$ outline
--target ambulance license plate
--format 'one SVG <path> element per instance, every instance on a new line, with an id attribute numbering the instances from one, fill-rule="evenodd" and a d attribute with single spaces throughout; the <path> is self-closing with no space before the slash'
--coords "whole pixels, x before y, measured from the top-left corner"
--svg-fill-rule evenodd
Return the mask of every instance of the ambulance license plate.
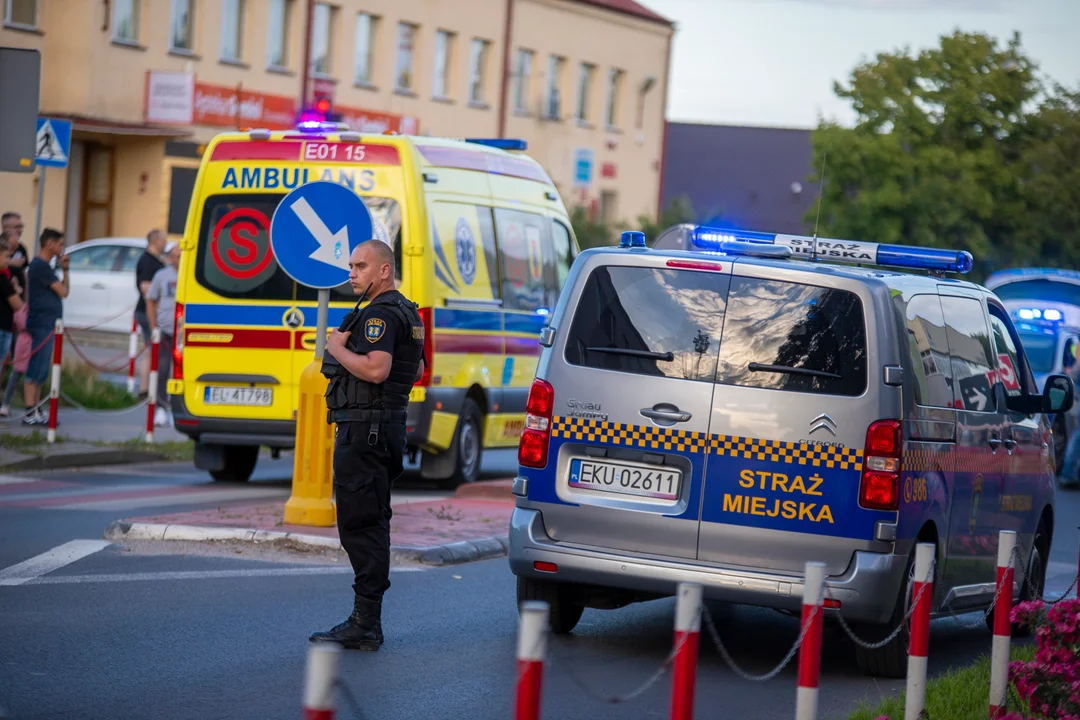
<path id="1" fill-rule="evenodd" d="M 674 500 L 679 497 L 682 475 L 681 471 L 668 468 L 650 468 L 614 462 L 572 459 L 570 468 L 569 487 L 662 499 Z"/>
<path id="2" fill-rule="evenodd" d="M 264 407 L 272 405 L 273 392 L 271 388 L 249 387 L 237 387 L 207 386 L 204 390 L 204 403 L 210 405 L 224 405 L 257 406 Z"/>

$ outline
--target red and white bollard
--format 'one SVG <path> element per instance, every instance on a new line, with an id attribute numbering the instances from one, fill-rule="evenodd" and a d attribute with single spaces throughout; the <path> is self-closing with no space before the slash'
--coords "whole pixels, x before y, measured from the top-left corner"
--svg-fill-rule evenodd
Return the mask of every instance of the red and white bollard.
<path id="1" fill-rule="evenodd" d="M 1010 654 L 1011 618 L 1014 572 L 1012 561 L 1016 544 L 1016 535 L 1014 531 L 1002 530 L 999 534 L 997 569 L 996 599 L 994 611 L 990 684 L 989 717 L 993 720 L 1006 710 Z"/>
<path id="2" fill-rule="evenodd" d="M 303 720 L 333 720 L 334 714 L 333 692 L 336 681 L 341 648 L 340 644 L 329 642 L 312 642 L 309 648 L 303 701 Z"/>
<path id="3" fill-rule="evenodd" d="M 132 325 L 129 338 L 129 358 L 127 388 L 129 393 L 134 394 L 136 385 L 135 372 L 137 353 L 138 323 L 133 313 L 132 321 Z"/>
<path id="4" fill-rule="evenodd" d="M 799 666 L 796 711 L 796 720 L 814 720 L 817 716 L 823 628 L 823 613 L 825 564 L 820 562 L 807 562 L 806 564 L 800 634 L 805 626 L 809 625 L 799 649 Z"/>
<path id="5" fill-rule="evenodd" d="M 675 654 L 673 666 L 671 720 L 692 720 L 699 645 L 703 588 L 700 584 L 680 583 L 677 587 L 674 640 Z"/>
<path id="6" fill-rule="evenodd" d="M 911 614 L 905 711 L 905 720 L 917 720 L 925 708 L 929 640 L 933 587 L 932 567 L 936 547 L 931 543 L 919 543 L 916 548 L 912 594 L 913 609 Z"/>
<path id="7" fill-rule="evenodd" d="M 63 319 L 56 319 L 53 351 L 53 360 L 51 372 L 51 380 L 47 440 L 50 444 L 55 443 L 61 375 L 61 367 L 63 336 Z"/>
<path id="8" fill-rule="evenodd" d="M 151 363 L 148 384 L 148 402 L 146 442 L 154 442 L 154 432 L 156 405 L 156 396 L 158 380 L 159 347 L 160 341 L 160 328 L 154 328 L 152 334 Z"/>
<path id="9" fill-rule="evenodd" d="M 546 653 L 547 632 L 549 621 L 549 604 L 539 601 L 528 601 L 521 603 L 517 652 L 517 681 L 514 720 L 539 720 L 544 657 Z"/>

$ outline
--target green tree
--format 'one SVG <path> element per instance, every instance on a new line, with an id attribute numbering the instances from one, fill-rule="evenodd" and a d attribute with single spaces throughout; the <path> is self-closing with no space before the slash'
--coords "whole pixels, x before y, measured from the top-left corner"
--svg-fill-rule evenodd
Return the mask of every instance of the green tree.
<path id="1" fill-rule="evenodd" d="M 645 215 L 639 215 L 635 224 L 631 225 L 620 223 L 612 226 L 590 219 L 588 212 L 583 206 L 575 206 L 570 211 L 570 218 L 574 233 L 582 250 L 594 247 L 617 244 L 622 230 L 637 230 L 645 233 L 647 244 L 652 245 L 663 230 L 680 223 L 694 222 L 695 216 L 688 198 L 681 196 L 672 200 L 663 212 L 658 222 Z"/>
<path id="2" fill-rule="evenodd" d="M 696 218 L 689 197 L 681 196 L 672 200 L 660 215 L 659 222 L 655 222 L 647 216 L 641 214 L 637 220 L 637 227 L 625 228 L 642 231 L 646 236 L 646 241 L 649 246 L 654 244 L 660 233 L 669 228 L 678 224 L 695 222 Z"/>
<path id="3" fill-rule="evenodd" d="M 850 102 L 858 117 L 852 129 L 824 121 L 813 134 L 815 181 L 825 161 L 825 183 L 822 190 L 820 235 L 880 242 L 967 249 L 976 257 L 977 268 L 1000 267 L 1030 256 L 1031 239 L 1016 231 L 1028 218 L 1031 191 L 1025 188 L 1026 167 L 1038 145 L 1031 115 L 1040 113 L 1035 99 L 1041 94 L 1034 63 L 1023 54 L 1018 33 L 1004 46 L 984 35 L 958 32 L 941 38 L 940 46 L 913 55 L 908 51 L 882 55 L 855 68 L 847 85 L 835 84 L 836 95 Z M 816 203 L 805 216 L 812 227 L 817 209 Z M 1054 134 L 1044 128 L 1042 136 Z"/>

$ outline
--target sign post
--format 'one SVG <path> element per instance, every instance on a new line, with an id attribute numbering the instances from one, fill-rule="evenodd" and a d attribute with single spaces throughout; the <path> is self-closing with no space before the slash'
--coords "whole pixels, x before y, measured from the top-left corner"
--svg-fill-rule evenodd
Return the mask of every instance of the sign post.
<path id="1" fill-rule="evenodd" d="M 292 493 L 285 506 L 284 521 L 288 524 L 332 526 L 336 519 L 336 509 L 332 500 L 333 427 L 326 421 L 325 392 L 329 381 L 321 373 L 321 362 L 325 352 L 330 290 L 347 282 L 349 278 L 349 257 L 358 244 L 375 238 L 372 217 L 362 199 L 346 186 L 326 181 L 316 181 L 301 186 L 290 192 L 278 205 L 270 224 L 270 245 L 279 267 L 296 282 L 319 291 L 315 356 L 302 372 L 300 380 L 300 397 L 296 421 L 296 436 Z"/>
<path id="2" fill-rule="evenodd" d="M 42 216 L 45 193 L 46 167 L 56 167 L 63 168 L 67 166 L 70 153 L 72 122 L 52 118 L 38 117 L 35 148 L 35 163 L 40 169 L 34 238 L 35 252 L 42 228 Z"/>

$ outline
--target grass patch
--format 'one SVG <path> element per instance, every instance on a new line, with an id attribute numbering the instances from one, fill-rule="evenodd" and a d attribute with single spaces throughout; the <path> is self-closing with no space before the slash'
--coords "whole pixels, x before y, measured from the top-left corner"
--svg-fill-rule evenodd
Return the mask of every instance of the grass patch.
<path id="1" fill-rule="evenodd" d="M 158 454 L 162 459 L 172 461 L 193 461 L 194 455 L 194 442 L 190 440 L 182 441 L 165 441 L 149 443 L 139 436 L 130 440 L 117 442 L 105 441 L 92 443 L 99 446 L 120 449 L 151 452 Z"/>
<path id="2" fill-rule="evenodd" d="M 42 449 L 47 443 L 47 434 L 43 431 L 34 429 L 31 433 L 26 434 L 8 433 L 0 436 L 0 448 L 23 453 L 34 453 Z M 56 443 L 62 442 L 65 440 L 57 434 Z"/>
<path id="3" fill-rule="evenodd" d="M 61 366 L 61 407 L 75 407 L 74 403 L 93 410 L 113 410 L 131 407 L 138 403 L 138 398 L 127 392 L 126 387 L 101 379 L 97 371 L 80 362 L 65 360 Z M 25 409 L 22 386 L 16 389 L 12 399 L 12 408 Z M 43 387 L 41 396 L 43 400 L 48 398 L 51 387 L 51 373 L 49 379 Z M 10 365 L 0 381 L 0 388 L 6 389 L 11 372 Z M 64 396 L 65 395 L 73 402 L 69 402 Z"/>
<path id="4" fill-rule="evenodd" d="M 986 720 L 989 704 L 990 656 L 983 656 L 973 665 L 948 672 L 928 681 L 926 696 L 926 717 L 930 720 Z M 886 698 L 875 706 L 864 703 L 853 713 L 845 720 L 871 720 L 883 716 L 896 720 L 903 720 L 905 709 L 905 699 L 902 693 L 896 697 Z M 1011 648 L 1011 660 L 1032 661 L 1037 649 L 1033 642 L 1020 645 L 1013 644 Z"/>

